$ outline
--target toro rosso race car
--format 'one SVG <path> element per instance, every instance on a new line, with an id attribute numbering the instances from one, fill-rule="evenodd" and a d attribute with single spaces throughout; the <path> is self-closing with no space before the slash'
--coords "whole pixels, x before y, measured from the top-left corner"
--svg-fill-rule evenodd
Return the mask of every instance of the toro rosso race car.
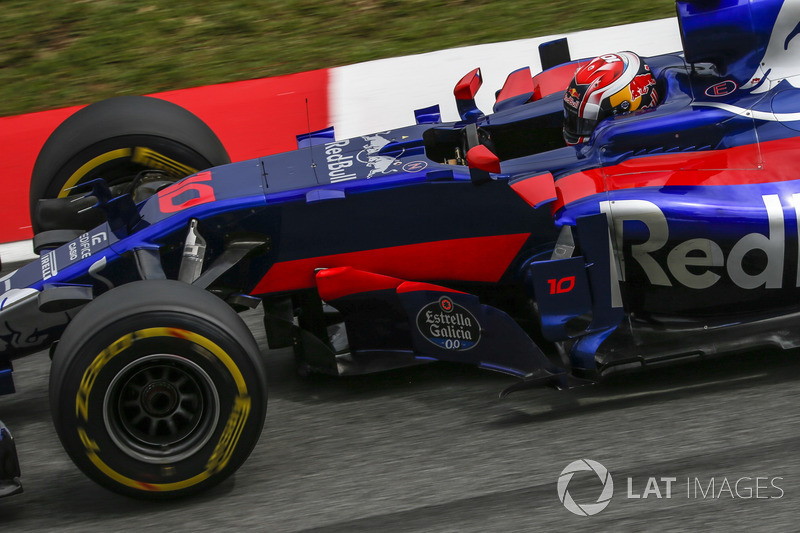
<path id="1" fill-rule="evenodd" d="M 196 492 L 224 479 L 242 464 L 259 438 L 266 411 L 266 387 L 257 344 L 236 311 L 261 304 L 270 348 L 293 347 L 299 371 L 345 375 L 439 360 L 466 363 L 519 377 L 509 391 L 543 384 L 562 388 L 593 381 L 619 371 L 761 346 L 800 346 L 800 186 L 795 163 L 800 134 L 800 0 L 698 0 L 676 2 L 684 51 L 644 59 L 629 51 L 573 62 L 563 39 L 542 47 L 543 71 L 534 77 L 526 67 L 511 74 L 488 115 L 473 102 L 482 79 L 477 68 L 454 88 L 460 121 L 441 124 L 437 107 L 417 110 L 415 126 L 338 141 L 330 129 L 298 136 L 299 150 L 232 164 L 211 130 L 187 111 L 151 97 L 122 97 L 97 103 L 74 114 L 53 133 L 36 161 L 31 188 L 34 245 L 41 258 L 0 279 L 0 392 L 13 392 L 12 360 L 51 347 L 50 401 L 56 430 L 70 457 L 91 478 L 109 489 L 133 496 L 163 498 Z M 9 432 L 0 424 L 0 477 L 11 492 L 18 489 L 19 468 Z"/>

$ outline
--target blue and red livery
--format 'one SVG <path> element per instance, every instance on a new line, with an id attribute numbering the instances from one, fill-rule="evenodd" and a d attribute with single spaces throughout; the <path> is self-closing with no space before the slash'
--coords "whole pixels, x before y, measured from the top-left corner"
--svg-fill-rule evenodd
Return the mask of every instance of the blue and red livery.
<path id="1" fill-rule="evenodd" d="M 534 385 L 572 386 L 619 371 L 748 348 L 799 346 L 800 248 L 800 184 L 794 159 L 800 140 L 800 2 L 793 0 L 686 1 L 677 1 L 684 51 L 646 58 L 660 96 L 659 106 L 602 120 L 586 143 L 567 147 L 562 137 L 564 91 L 583 60 L 557 64 L 532 77 L 528 68 L 513 72 L 487 115 L 473 103 L 482 78 L 478 68 L 463 78 L 454 89 L 461 121 L 441 124 L 436 107 L 417 111 L 417 125 L 340 141 L 328 130 L 298 137 L 299 150 L 211 168 L 170 185 L 132 208 L 105 196 L 102 183 L 91 184 L 108 220 L 0 280 L 0 384 L 10 384 L 10 360 L 50 346 L 87 301 L 134 280 L 162 277 L 180 280 L 191 234 L 203 236 L 202 272 L 188 281 L 237 305 L 262 302 L 270 347 L 294 346 L 300 370 L 347 375 L 436 360 L 468 363 L 521 378 L 509 391 Z M 79 287 L 81 298 L 63 290 Z"/>

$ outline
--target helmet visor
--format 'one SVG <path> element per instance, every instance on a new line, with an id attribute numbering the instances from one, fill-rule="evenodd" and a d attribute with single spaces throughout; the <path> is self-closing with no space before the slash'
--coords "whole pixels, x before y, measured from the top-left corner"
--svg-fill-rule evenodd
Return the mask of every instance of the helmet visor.
<path id="1" fill-rule="evenodd" d="M 564 119 L 564 138 L 568 144 L 575 144 L 582 142 L 592 134 L 598 122 L 596 119 L 587 119 L 579 117 L 577 113 L 567 110 Z"/>

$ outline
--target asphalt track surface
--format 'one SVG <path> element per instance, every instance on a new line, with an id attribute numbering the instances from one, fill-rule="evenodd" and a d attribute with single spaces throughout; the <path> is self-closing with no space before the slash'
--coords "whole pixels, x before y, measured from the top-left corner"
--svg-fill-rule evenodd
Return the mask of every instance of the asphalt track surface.
<path id="1" fill-rule="evenodd" d="M 63 451 L 51 424 L 47 396 L 48 360 L 45 352 L 16 361 L 17 394 L 0 398 L 0 418 L 12 429 L 20 452 L 25 493 L 0 500 L 1 531 L 177 531 L 364 532 L 455 531 L 495 532 L 560 530 L 663 531 L 707 530 L 796 531 L 800 490 L 800 355 L 796 352 L 751 354 L 621 378 L 604 384 L 568 391 L 536 390 L 519 392 L 499 401 L 497 393 L 515 380 L 466 366 L 436 364 L 353 378 L 295 377 L 289 353 L 267 351 L 258 312 L 246 317 L 264 351 L 271 386 L 267 423 L 259 443 L 242 470 L 215 489 L 191 499 L 162 503 L 133 501 L 108 492 L 82 476 Z M 595 516 L 581 517 L 570 513 L 559 501 L 556 486 L 561 471 L 571 462 L 585 458 L 601 462 L 613 476 L 614 495 L 608 507 Z M 593 503 L 601 493 L 601 481 L 592 472 L 578 472 L 567 487 L 578 504 Z M 670 499 L 663 478 L 672 478 Z"/>

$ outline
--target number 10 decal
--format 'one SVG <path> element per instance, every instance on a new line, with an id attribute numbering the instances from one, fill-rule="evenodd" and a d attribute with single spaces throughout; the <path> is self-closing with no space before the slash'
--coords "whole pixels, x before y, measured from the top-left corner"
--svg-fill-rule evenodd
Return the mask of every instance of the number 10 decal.
<path id="1" fill-rule="evenodd" d="M 556 279 L 547 279 L 550 289 L 550 294 L 559 294 L 566 293 L 572 291 L 575 286 L 575 276 L 569 276 L 564 278 Z"/>
<path id="2" fill-rule="evenodd" d="M 162 213 L 174 213 L 190 207 L 214 201 L 215 197 L 214 190 L 212 186 L 203 182 L 211 181 L 211 172 L 206 171 L 178 182 L 164 189 L 158 193 L 159 207 Z"/>

